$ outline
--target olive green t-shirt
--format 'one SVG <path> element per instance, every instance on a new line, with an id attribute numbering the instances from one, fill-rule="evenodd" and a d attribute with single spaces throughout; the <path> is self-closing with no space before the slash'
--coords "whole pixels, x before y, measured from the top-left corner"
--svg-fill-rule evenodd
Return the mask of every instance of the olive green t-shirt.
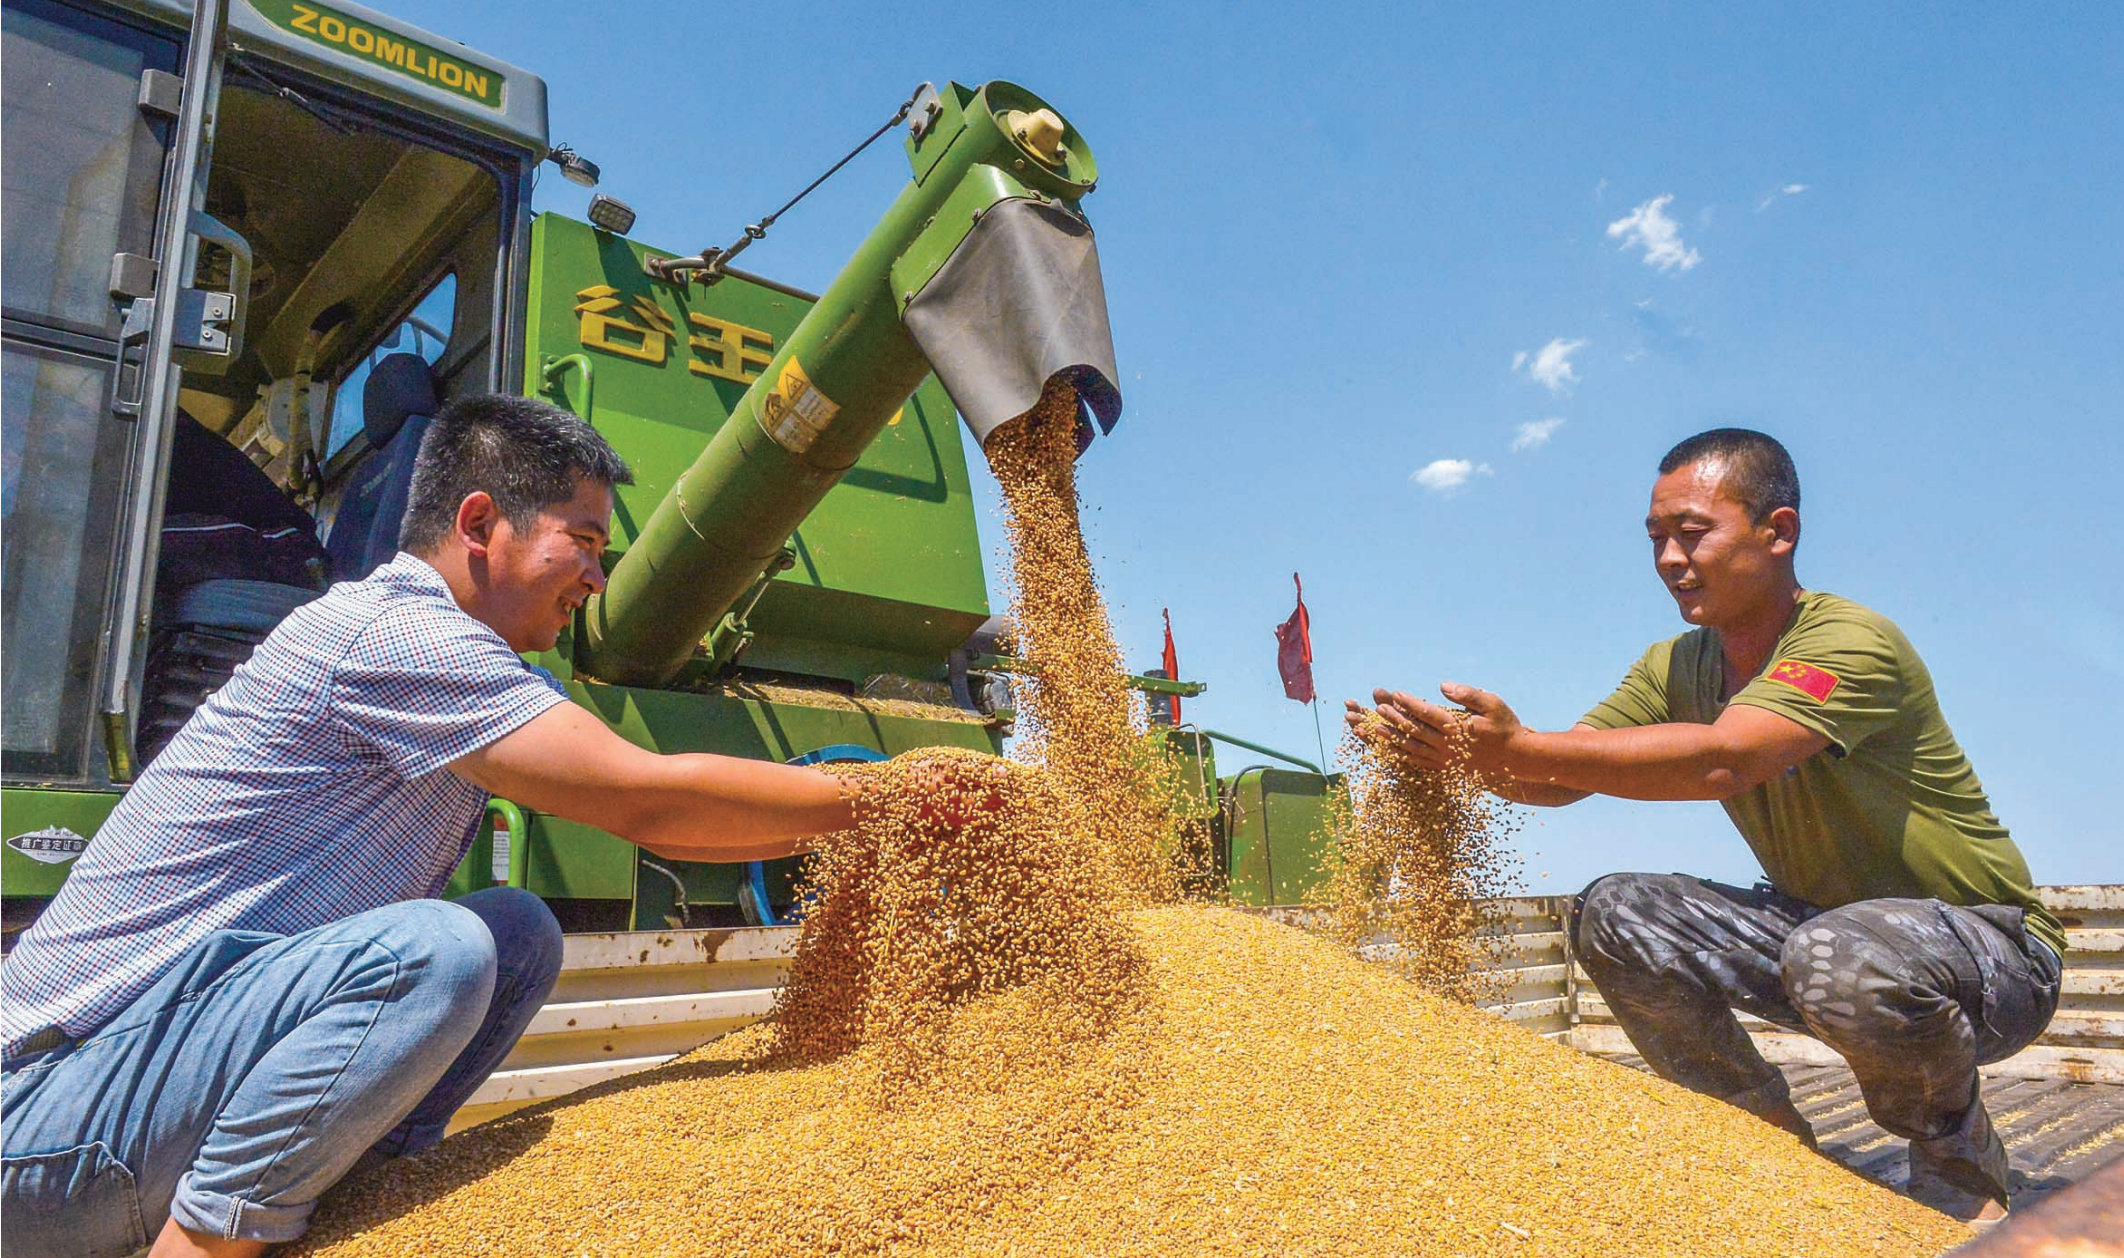
<path id="1" fill-rule="evenodd" d="M 1877 897 L 1935 898 L 1954 905 L 2007 904 L 2026 908 L 2028 930 L 2063 955 L 2063 926 L 2036 898 L 2024 857 L 1991 810 L 1985 792 L 1942 714 L 1928 669 L 1899 629 L 1885 617 L 1838 595 L 1805 591 L 1764 669 L 1729 699 L 1779 714 L 1829 739 L 1829 746 L 1775 779 L 1727 799 L 1722 804 L 1778 890 L 1826 908 Z M 1665 723 L 1713 723 L 1723 711 L 1720 635 L 1706 627 L 1651 646 L 1615 692 L 1582 719 L 1602 730 Z"/>

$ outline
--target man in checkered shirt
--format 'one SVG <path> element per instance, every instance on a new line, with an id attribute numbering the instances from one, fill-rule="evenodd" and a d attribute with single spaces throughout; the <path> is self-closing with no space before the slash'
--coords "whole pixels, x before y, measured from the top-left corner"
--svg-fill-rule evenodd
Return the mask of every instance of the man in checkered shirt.
<path id="1" fill-rule="evenodd" d="M 674 859 L 732 861 L 792 855 L 801 839 L 849 827 L 852 812 L 836 781 L 820 771 L 711 755 L 658 755 L 625 742 L 518 655 L 550 648 L 582 603 L 601 589 L 613 485 L 632 483 L 626 464 L 590 426 L 565 411 L 525 398 L 481 397 L 454 403 L 435 419 L 420 448 L 398 556 L 364 581 L 341 584 L 289 617 L 190 721 L 128 793 L 4 968 L 6 1231 L 10 1256 L 130 1254 L 153 1241 L 153 1255 L 250 1254 L 301 1235 L 319 1197 L 362 1159 L 395 1156 L 437 1143 L 451 1115 L 505 1056 L 551 989 L 561 963 L 561 931 L 545 904 L 520 889 L 492 888 L 449 903 L 436 899 L 470 844 L 490 793 L 598 826 Z"/>

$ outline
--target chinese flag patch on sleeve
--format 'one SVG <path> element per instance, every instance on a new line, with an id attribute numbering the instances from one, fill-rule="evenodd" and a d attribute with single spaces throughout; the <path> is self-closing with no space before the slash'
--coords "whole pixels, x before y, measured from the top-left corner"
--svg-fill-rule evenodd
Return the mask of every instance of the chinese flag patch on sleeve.
<path id="1" fill-rule="evenodd" d="M 1825 670 L 1796 660 L 1777 661 L 1767 674 L 1770 679 L 1786 684 L 1819 702 L 1826 702 L 1840 683 L 1840 678 Z"/>

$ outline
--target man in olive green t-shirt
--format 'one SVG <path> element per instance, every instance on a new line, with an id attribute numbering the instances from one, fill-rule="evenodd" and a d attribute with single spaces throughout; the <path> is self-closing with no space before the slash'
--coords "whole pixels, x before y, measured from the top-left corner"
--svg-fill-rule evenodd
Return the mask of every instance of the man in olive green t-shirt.
<path id="1" fill-rule="evenodd" d="M 1515 802 L 1560 806 L 1596 793 L 1639 799 L 1719 799 L 1762 865 L 1769 884 L 1746 890 L 1681 875 L 1611 874 L 1578 897 L 1573 927 L 1578 954 L 1633 1044 L 1660 1075 L 1753 1112 L 1813 1143 L 1781 1074 L 1758 1053 L 1733 1010 L 1820 1037 L 1848 1060 L 1877 1123 L 1911 1140 L 1911 1192 L 1966 1218 L 1996 1219 L 2008 1202 L 2008 1158 L 1978 1095 L 1977 1065 L 2012 1055 L 2038 1036 L 2056 1009 L 2064 930 L 2035 896 L 2027 868 L 1943 718 L 1928 670 L 1894 623 L 1848 599 L 1801 588 L 1794 573 L 1800 487 L 1789 454 L 1773 438 L 1746 429 L 1717 429 L 1686 440 L 1662 459 L 1646 524 L 1657 570 L 1692 631 L 1648 649 L 1617 690 L 1567 732 L 1529 731 L 1496 695 L 1449 682 L 1440 689 L 1458 710 L 1382 689 L 1373 695 L 1393 749 L 1421 768 L 1463 757 Z"/>

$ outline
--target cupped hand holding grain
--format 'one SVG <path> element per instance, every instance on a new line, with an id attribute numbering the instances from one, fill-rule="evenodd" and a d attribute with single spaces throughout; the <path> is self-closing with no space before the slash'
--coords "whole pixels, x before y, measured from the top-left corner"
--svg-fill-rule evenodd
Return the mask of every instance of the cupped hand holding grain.
<path id="1" fill-rule="evenodd" d="M 1017 766 L 1004 758 L 974 755 L 937 762 L 925 762 L 916 780 L 921 799 L 918 815 L 918 824 L 940 836 L 961 835 L 970 827 L 993 819 L 1003 806 L 1003 795 Z"/>
<path id="2" fill-rule="evenodd" d="M 1343 789 L 1329 796 L 1327 881 L 1307 893 L 1308 904 L 1326 911 L 1322 929 L 1352 952 L 1381 963 L 1437 993 L 1472 1004 L 1493 996 L 1503 973 L 1493 965 L 1505 937 L 1493 931 L 1496 898 L 1510 892 L 1515 864 L 1508 840 L 1521 818 L 1489 797 L 1481 778 L 1456 761 L 1437 771 L 1415 767 L 1399 754 L 1399 744 L 1386 717 L 1357 709 L 1336 757 L 1345 774 Z"/>
<path id="3" fill-rule="evenodd" d="M 1403 757 L 1422 769 L 1439 770 L 1452 763 L 1465 764 L 1481 774 L 1508 774 L 1508 759 L 1514 742 L 1528 732 L 1510 706 L 1491 692 L 1449 681 L 1440 685 L 1441 694 L 1459 707 L 1448 707 L 1420 699 L 1410 693 L 1380 689 L 1373 692 L 1378 713 L 1391 731 L 1389 737 Z"/>
<path id="4" fill-rule="evenodd" d="M 1385 716 L 1373 709 L 1365 707 L 1353 699 L 1345 699 L 1345 719 L 1348 734 L 1362 741 L 1381 754 L 1397 758 L 1401 755 L 1401 737 Z"/>

